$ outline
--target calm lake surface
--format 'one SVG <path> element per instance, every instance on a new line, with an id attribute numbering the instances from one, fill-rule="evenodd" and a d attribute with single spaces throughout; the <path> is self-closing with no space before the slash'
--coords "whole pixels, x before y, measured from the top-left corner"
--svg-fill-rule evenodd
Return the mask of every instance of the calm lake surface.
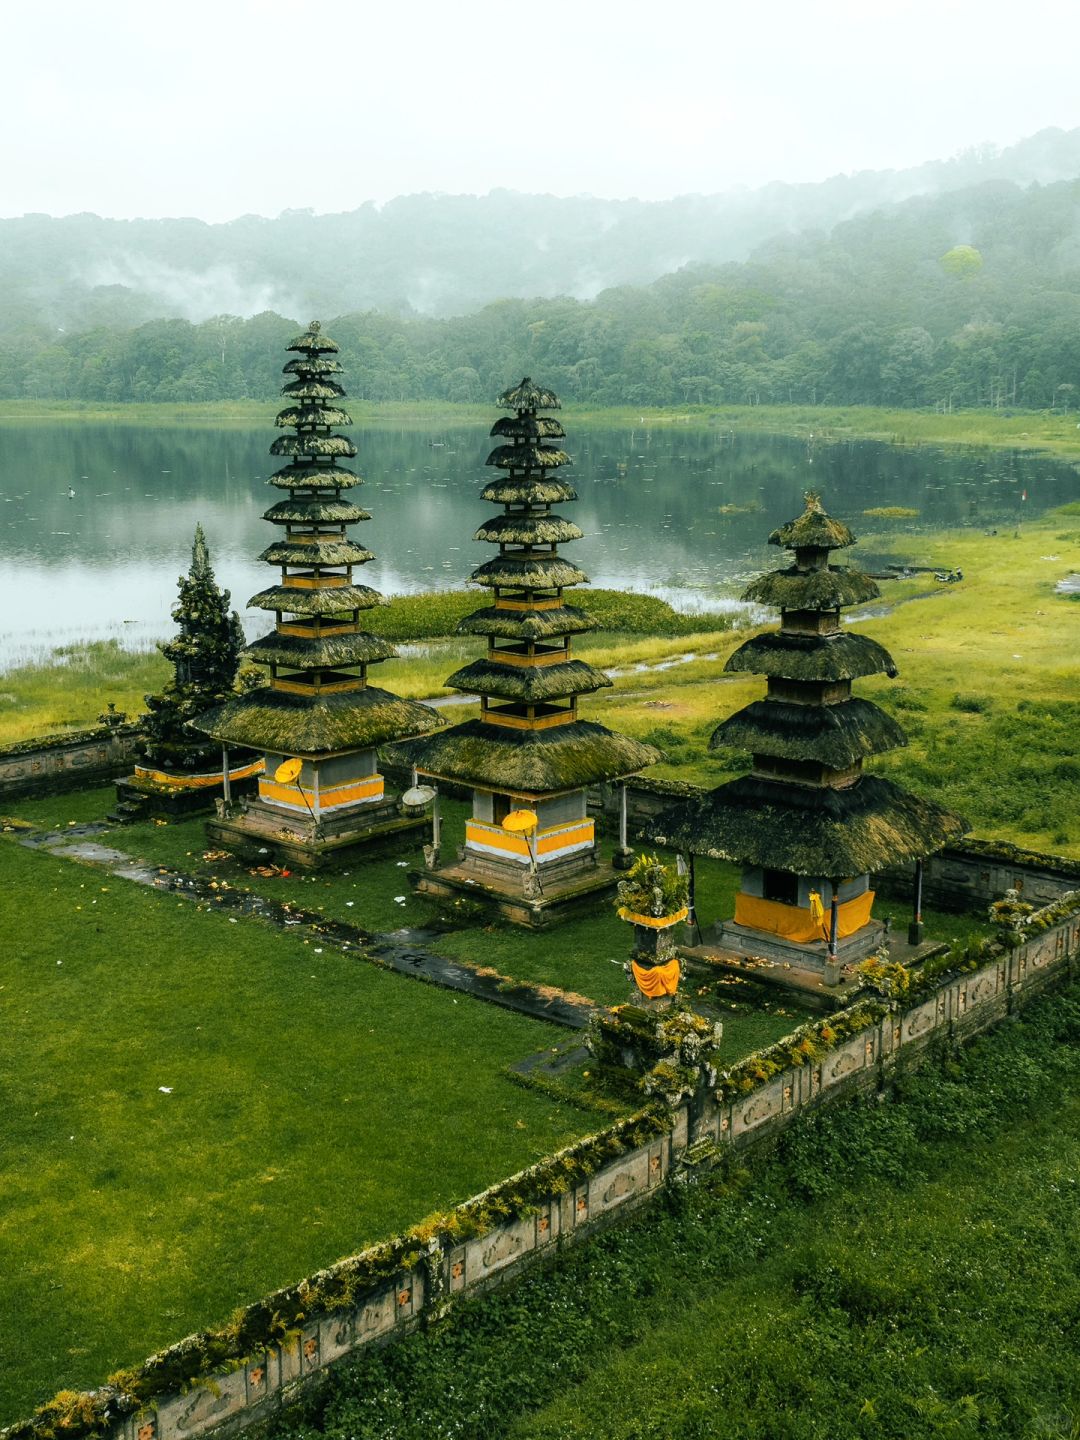
<path id="1" fill-rule="evenodd" d="M 770 530 L 799 511 L 804 488 L 818 486 L 830 511 L 850 522 L 872 556 L 874 538 L 900 531 L 911 538 L 905 552 L 918 563 L 921 533 L 959 524 L 993 528 L 1080 497 L 1080 474 L 1066 462 L 1014 452 L 895 447 L 871 441 L 828 445 L 799 439 L 667 426 L 634 429 L 572 424 L 567 446 L 575 465 L 565 471 L 581 498 L 564 510 L 587 534 L 569 550 L 598 586 L 661 594 L 683 610 L 725 608 L 749 575 L 778 559 L 765 542 Z M 274 427 L 33 422 L 0 424 L 0 671 L 74 641 L 115 637 L 128 648 L 146 648 L 171 632 L 177 576 L 187 568 L 195 522 L 204 525 L 217 574 L 252 633 L 266 618 L 245 610 L 247 598 L 269 583 L 271 571 L 254 559 L 275 533 L 260 515 L 281 494 L 264 483 L 277 464 L 268 454 Z M 362 578 L 388 595 L 461 586 L 489 547 L 472 542 L 473 532 L 492 508 L 479 500 L 480 487 L 494 474 L 483 463 L 492 445 L 483 426 L 430 429 L 356 426 L 349 432 L 360 450 L 353 468 L 366 478 L 359 497 L 374 518 L 357 529 L 376 556 Z M 919 509 L 918 521 L 864 518 L 866 508 L 895 505 Z"/>

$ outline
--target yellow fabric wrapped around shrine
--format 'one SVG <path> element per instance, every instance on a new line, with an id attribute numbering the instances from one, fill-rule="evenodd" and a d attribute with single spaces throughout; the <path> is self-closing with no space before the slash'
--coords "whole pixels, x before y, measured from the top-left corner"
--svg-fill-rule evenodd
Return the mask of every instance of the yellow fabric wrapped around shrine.
<path id="1" fill-rule="evenodd" d="M 631 967 L 634 980 L 641 992 L 651 999 L 675 994 L 680 980 L 680 965 L 677 957 L 663 964 L 650 967 L 645 967 L 632 960 Z"/>
<path id="2" fill-rule="evenodd" d="M 809 943 L 828 939 L 830 914 L 827 908 L 820 919 L 815 919 L 813 909 L 805 909 L 738 892 L 736 898 L 734 922 L 798 943 Z M 868 891 L 838 906 L 838 938 L 845 939 L 870 921 L 875 891 Z"/>

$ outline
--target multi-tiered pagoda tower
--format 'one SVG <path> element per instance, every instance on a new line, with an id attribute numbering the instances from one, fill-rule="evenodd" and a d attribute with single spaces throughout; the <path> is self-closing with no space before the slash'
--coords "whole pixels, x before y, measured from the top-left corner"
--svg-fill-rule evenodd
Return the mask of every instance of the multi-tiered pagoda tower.
<path id="1" fill-rule="evenodd" d="M 488 892 L 507 917 L 531 925 L 544 925 L 615 887 L 611 867 L 600 865 L 593 820 L 587 814 L 588 787 L 624 778 L 661 757 L 653 748 L 578 717 L 578 698 L 611 684 L 604 674 L 571 654 L 572 636 L 595 629 L 593 618 L 564 599 L 565 590 L 587 582 L 587 576 L 559 554 L 559 545 L 582 537 L 579 527 L 552 512 L 552 506 L 576 500 L 575 490 L 555 473 L 570 457 L 554 443 L 566 435 L 559 421 L 537 412 L 561 408 L 556 395 L 526 379 L 499 397 L 498 404 L 514 413 L 497 421 L 490 434 L 501 442 L 486 462 L 503 473 L 483 489 L 481 497 L 502 511 L 478 530 L 475 539 L 496 545 L 499 553 L 472 572 L 471 581 L 491 591 L 491 603 L 460 622 L 459 633 L 487 637 L 487 654 L 449 676 L 447 685 L 480 698 L 480 717 L 401 748 L 420 772 L 472 788 L 472 812 L 459 862 L 416 877 L 425 893 Z M 508 815 L 524 810 L 537 816 L 535 834 L 503 826 Z"/>
<path id="2" fill-rule="evenodd" d="M 394 648 L 361 627 L 361 614 L 383 601 L 378 592 L 354 581 L 354 569 L 375 557 L 348 535 L 350 525 L 371 517 L 345 496 L 361 479 L 338 462 L 356 455 L 356 446 L 333 429 L 353 423 L 339 404 L 346 394 L 338 380 L 337 345 L 314 323 L 286 347 L 297 356 L 285 365 L 287 406 L 277 417 L 277 426 L 294 431 L 275 440 L 270 453 L 290 460 L 268 483 L 288 494 L 263 516 L 283 532 L 258 558 L 280 570 L 279 581 L 250 599 L 249 605 L 274 613 L 275 629 L 246 648 L 248 658 L 268 668 L 270 682 L 200 716 L 198 727 L 224 744 L 257 748 L 266 759 L 257 799 L 232 805 L 228 798 L 209 828 L 212 838 L 231 848 L 274 850 L 294 863 L 317 866 L 356 847 L 414 832 L 424 820 L 402 816 L 398 800 L 387 793 L 377 763 L 378 745 L 423 733 L 443 723 L 434 710 L 368 684 L 368 667 L 393 656 Z"/>
<path id="3" fill-rule="evenodd" d="M 831 551 L 854 544 L 850 529 L 824 512 L 817 494 L 809 492 L 804 514 L 770 534 L 769 541 L 794 553 L 794 565 L 759 576 L 742 598 L 781 609 L 780 631 L 757 635 L 734 651 L 725 669 L 766 675 L 767 695 L 724 721 L 712 735 L 711 748 L 737 747 L 753 754 L 752 771 L 695 801 L 665 811 L 649 828 L 656 840 L 744 866 L 733 920 L 717 927 L 720 947 L 738 954 L 778 959 L 836 980 L 841 962 L 863 956 L 880 942 L 882 926 L 872 919 L 871 875 L 899 862 L 925 857 L 967 829 L 962 819 L 882 778 L 863 773 L 863 760 L 907 743 L 902 728 L 875 703 L 852 696 L 852 682 L 872 674 L 896 675 L 894 660 L 878 642 L 841 626 L 841 609 L 879 596 L 875 581 L 858 571 L 828 564 Z"/>

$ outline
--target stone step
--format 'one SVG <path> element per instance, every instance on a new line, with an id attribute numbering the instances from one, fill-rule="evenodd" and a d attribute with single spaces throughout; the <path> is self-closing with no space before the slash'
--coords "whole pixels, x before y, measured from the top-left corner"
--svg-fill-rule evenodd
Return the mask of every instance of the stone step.
<path id="1" fill-rule="evenodd" d="M 145 816 L 147 808 L 145 800 L 124 800 L 118 802 L 112 811 L 108 813 L 106 818 L 113 823 L 122 824 L 131 823 Z"/>

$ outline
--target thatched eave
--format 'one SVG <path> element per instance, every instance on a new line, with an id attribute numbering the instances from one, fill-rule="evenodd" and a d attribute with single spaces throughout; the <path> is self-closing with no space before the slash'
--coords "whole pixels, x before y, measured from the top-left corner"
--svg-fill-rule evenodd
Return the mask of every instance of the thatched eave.
<path id="1" fill-rule="evenodd" d="M 245 647 L 245 656 L 255 661 L 295 667 L 299 669 L 330 668 L 379 662 L 394 657 L 396 653 L 394 647 L 381 638 L 365 633 L 316 637 L 281 634 L 275 630 Z"/>
<path id="2" fill-rule="evenodd" d="M 320 588 L 302 588 L 294 586 L 277 585 L 269 588 L 252 597 L 248 602 L 248 606 L 265 610 L 302 615 L 323 615 L 369 608 L 389 603 L 380 593 L 366 586 L 351 585 Z"/>
<path id="3" fill-rule="evenodd" d="M 876 674 L 897 675 L 897 668 L 887 649 L 865 635 L 845 630 L 829 636 L 808 636 L 768 632 L 753 637 L 737 648 L 725 663 L 725 671 L 758 674 L 775 678 L 832 683 Z"/>
<path id="4" fill-rule="evenodd" d="M 347 426 L 353 424 L 352 416 L 340 407 L 319 403 L 307 405 L 298 405 L 290 406 L 279 412 L 275 419 L 275 424 L 279 427 L 294 426 Z"/>
<path id="5" fill-rule="evenodd" d="M 792 567 L 765 573 L 751 583 L 743 593 L 742 600 L 777 608 L 815 611 L 835 609 L 872 600 L 880 596 L 880 590 L 873 580 L 860 572 L 840 567 L 806 571 Z"/>
<path id="6" fill-rule="evenodd" d="M 370 513 L 360 507 L 345 501 L 330 498 L 292 499 L 278 502 L 264 513 L 263 518 L 274 523 L 304 523 L 345 524 L 371 520 Z"/>
<path id="7" fill-rule="evenodd" d="M 344 397 L 346 393 L 343 387 L 337 382 L 305 377 L 282 386 L 281 394 L 295 401 L 330 401 Z M 333 423 L 348 423 L 335 421 Z"/>
<path id="8" fill-rule="evenodd" d="M 901 726 L 881 708 L 866 699 L 853 698 L 837 704 L 822 706 L 801 705 L 770 699 L 756 701 L 721 723 L 713 733 L 708 747 L 712 750 L 729 747 L 790 760 L 816 761 L 837 770 L 848 768 L 860 760 L 904 746 L 908 742 Z"/>
<path id="9" fill-rule="evenodd" d="M 543 640 L 558 636 L 584 633 L 598 628 L 598 622 L 587 612 L 575 606 L 563 606 L 556 609 L 514 612 L 494 607 L 485 607 L 462 619 L 455 628 L 458 634 L 478 635 L 521 640 Z"/>
<path id="10" fill-rule="evenodd" d="M 545 702 L 593 692 L 611 685 L 611 681 L 603 672 L 580 660 L 531 667 L 500 663 L 492 657 L 481 657 L 447 677 L 446 685 L 468 694 L 532 703 Z"/>
<path id="11" fill-rule="evenodd" d="M 803 514 L 773 531 L 768 537 L 769 543 L 789 549 L 823 549 L 828 550 L 848 547 L 855 543 L 856 537 L 844 523 L 828 515 L 824 510 L 816 493 L 811 491 L 806 494 L 806 508 Z"/>
<path id="12" fill-rule="evenodd" d="M 334 539 L 308 542 L 276 541 L 260 554 L 259 560 L 272 564 L 291 565 L 318 565 L 338 567 L 355 564 L 363 564 L 375 558 L 373 552 L 348 540 Z"/>
<path id="13" fill-rule="evenodd" d="M 478 541 L 531 545 L 563 543 L 583 538 L 583 532 L 577 525 L 557 515 L 508 513 L 493 518 L 482 525 L 473 538 Z"/>
<path id="14" fill-rule="evenodd" d="M 557 478 L 542 478 L 514 477 L 495 480 L 486 485 L 481 492 L 481 499 L 495 504 L 513 504 L 546 505 L 571 502 L 577 500 L 577 493 L 571 485 Z"/>
<path id="15" fill-rule="evenodd" d="M 344 490 L 363 484 L 363 480 L 353 472 L 339 468 L 335 463 L 317 464 L 298 461 L 272 475 L 267 483 L 279 489 L 314 488 L 333 488 Z"/>
<path id="16" fill-rule="evenodd" d="M 563 450 L 550 446 L 526 441 L 521 443 L 499 446 L 490 453 L 486 461 L 486 465 L 508 470 L 538 470 L 552 469 L 572 463 L 569 455 Z"/>
<path id="17" fill-rule="evenodd" d="M 499 418 L 492 427 L 490 434 L 492 438 L 526 439 L 530 441 L 565 438 L 565 431 L 560 422 L 550 417 L 525 415 L 521 416 L 514 415 Z"/>
<path id="18" fill-rule="evenodd" d="M 287 362 L 283 368 L 283 373 L 315 376 L 330 374 L 342 373 L 344 368 L 337 360 L 315 355 L 306 355 Z"/>
<path id="19" fill-rule="evenodd" d="M 536 384 L 530 377 L 524 377 L 517 385 L 501 393 L 496 402 L 500 407 L 517 410 L 560 409 L 562 404 L 554 392 Z"/>
<path id="20" fill-rule="evenodd" d="M 501 554 L 475 569 L 470 577 L 473 582 L 489 587 L 540 589 L 546 590 L 587 583 L 588 577 L 579 569 L 557 554 L 524 556 L 512 554 Z"/>
<path id="21" fill-rule="evenodd" d="M 285 348 L 289 351 L 299 351 L 316 353 L 323 352 L 335 353 L 340 350 L 338 344 L 322 332 L 320 322 L 313 321 L 306 331 L 290 340 Z"/>
<path id="22" fill-rule="evenodd" d="M 324 456 L 353 458 L 357 453 L 357 449 L 346 437 L 338 435 L 322 436 L 311 434 L 299 434 L 278 436 L 270 447 L 270 453 L 277 456 Z"/>
<path id="23" fill-rule="evenodd" d="M 878 872 L 898 862 L 929 855 L 963 835 L 969 826 L 961 817 L 880 777 L 865 775 L 846 789 L 805 787 L 743 776 L 702 796 L 673 805 L 647 824 L 647 833 L 656 843 L 743 865 L 777 869 L 801 875 L 833 879 Z"/>
<path id="24" fill-rule="evenodd" d="M 361 690 L 337 695 L 304 696 L 263 687 L 249 692 L 197 717 L 193 727 L 224 743 L 240 745 L 269 752 L 306 756 L 374 747 L 387 742 L 427 733 L 446 722 L 430 707 L 368 685 Z"/>

